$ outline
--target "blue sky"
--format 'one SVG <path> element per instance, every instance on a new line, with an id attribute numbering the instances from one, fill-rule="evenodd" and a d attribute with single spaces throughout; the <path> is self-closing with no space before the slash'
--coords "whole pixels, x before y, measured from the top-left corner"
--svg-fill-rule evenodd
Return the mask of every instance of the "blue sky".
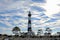
<path id="1" fill-rule="evenodd" d="M 37 32 L 37 30 L 41 28 L 42 28 L 44 32 L 45 28 L 50 27 L 52 30 L 52 34 L 53 34 L 59 31 L 60 33 L 60 0 L 0 0 L 0 34 L 12 34 L 12 31 L 11 30 L 16 26 L 18 26 L 21 30 L 21 32 L 26 32 L 27 30 L 28 24 L 27 26 L 28 21 L 28 17 L 27 14 L 28 16 L 28 11 L 31 11 L 32 16 L 31 21 L 32 19 L 32 29 L 36 34 Z"/>

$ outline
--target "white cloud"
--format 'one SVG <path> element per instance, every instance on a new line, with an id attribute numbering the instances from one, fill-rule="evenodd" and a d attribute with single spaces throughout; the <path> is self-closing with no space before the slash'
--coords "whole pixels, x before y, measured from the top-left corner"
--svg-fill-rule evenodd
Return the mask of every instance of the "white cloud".
<path id="1" fill-rule="evenodd" d="M 60 0 L 47 0 L 47 4 L 46 2 L 45 6 L 42 7 L 46 9 L 46 13 L 45 14 L 50 17 L 52 17 L 53 14 L 55 14 L 60 11 L 60 7 L 56 5 L 60 2 Z"/>
<path id="2" fill-rule="evenodd" d="M 14 9 L 14 10 L 18 11 L 16 13 L 12 13 L 0 14 L 2 16 L 7 17 L 4 19 L 2 19 L 3 21 L 0 20 L 1 23 L 5 24 L 9 27 L 8 29 L 6 28 L 2 28 L 2 30 L 9 30 L 10 27 L 11 28 L 12 28 L 16 25 L 20 27 L 27 28 L 28 24 L 27 26 L 28 21 L 27 17 L 28 19 L 28 11 L 30 10 L 32 15 L 32 18 L 39 18 L 41 20 L 32 20 L 32 27 L 36 27 L 34 28 L 41 27 L 43 29 L 46 27 L 51 27 L 51 29 L 59 28 L 60 24 L 59 26 L 60 22 L 59 24 L 60 20 L 55 21 L 57 22 L 45 23 L 45 22 L 49 20 L 51 19 L 49 18 L 54 17 L 51 15 L 55 14 L 60 11 L 60 7 L 56 5 L 56 4 L 60 3 L 60 0 L 45 0 L 48 2 L 44 4 L 42 4 L 33 2 L 30 0 L 27 0 L 23 1 L 18 1 L 13 3 L 9 5 L 4 6 L 7 8 L 1 10 L 1 11 L 3 10 L 7 10 Z M 47 11 L 43 12 L 35 11 L 30 9 L 31 5 L 32 6 L 42 7 Z M 15 20 L 12 18 L 14 16 L 21 16 L 22 18 Z M 19 11 L 16 10 L 21 9 L 20 10 L 22 9 L 24 12 L 25 13 L 22 13 Z M 42 13 L 46 14 L 47 15 L 40 16 L 41 14 Z M 14 22 L 9 23 L 11 22 L 8 22 L 8 20 L 12 20 Z M 47 16 L 49 17 L 47 18 L 42 18 L 46 16 Z M 6 2 L 7 2 L 7 1 L 6 0 Z M 1 5 L 1 4 L 0 3 L 0 5 Z M 9 16 L 9 17 L 8 18 L 8 16 Z M 12 23 L 12 24 L 11 25 L 11 23 Z M 20 23 L 22 24 L 19 24 Z M 15 25 L 12 25 L 13 24 Z"/>

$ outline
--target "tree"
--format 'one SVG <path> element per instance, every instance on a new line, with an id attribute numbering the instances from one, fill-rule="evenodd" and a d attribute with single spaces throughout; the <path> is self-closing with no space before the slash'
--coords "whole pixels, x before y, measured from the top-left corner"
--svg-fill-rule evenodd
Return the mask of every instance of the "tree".
<path id="1" fill-rule="evenodd" d="M 20 35 L 20 28 L 16 26 L 16 28 L 15 26 L 12 30 L 13 34 L 18 35 Z"/>
<path id="2" fill-rule="evenodd" d="M 52 30 L 48 27 L 47 29 L 46 27 L 45 34 L 46 35 L 51 35 Z"/>
<path id="3" fill-rule="evenodd" d="M 39 29 L 37 33 L 38 36 L 41 36 L 43 33 L 42 29 Z"/>
<path id="4" fill-rule="evenodd" d="M 48 33 L 51 33 L 52 30 L 48 27 L 48 29 L 47 27 L 45 31 Z"/>
<path id="5" fill-rule="evenodd" d="M 3 35 L 1 34 L 0 34 L 1 37 Z"/>

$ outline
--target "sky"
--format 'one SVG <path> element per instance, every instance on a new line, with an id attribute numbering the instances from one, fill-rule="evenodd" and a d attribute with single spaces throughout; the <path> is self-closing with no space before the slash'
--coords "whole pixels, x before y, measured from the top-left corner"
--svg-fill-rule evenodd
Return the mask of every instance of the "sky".
<path id="1" fill-rule="evenodd" d="M 38 29 L 42 29 L 44 32 L 45 30 L 48 26 L 51 30 L 52 28 L 52 34 L 55 34 L 56 32 L 60 32 L 60 0 L 0 0 L 0 34 L 13 34 L 12 31 L 12 29 L 16 26 L 18 26 L 21 30 L 21 32 L 26 32 L 28 27 L 28 12 L 31 11 L 32 17 L 31 15 L 32 26 L 31 24 L 32 28 L 32 32 L 33 30 L 36 34 L 37 33 Z"/>

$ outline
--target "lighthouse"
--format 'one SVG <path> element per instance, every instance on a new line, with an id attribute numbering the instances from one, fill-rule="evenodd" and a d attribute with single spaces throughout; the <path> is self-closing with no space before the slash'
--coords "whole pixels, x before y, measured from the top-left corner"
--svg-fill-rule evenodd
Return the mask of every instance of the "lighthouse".
<path id="1" fill-rule="evenodd" d="M 28 32 L 31 32 L 32 31 L 31 24 L 31 12 L 29 10 L 28 19 Z"/>
<path id="2" fill-rule="evenodd" d="M 27 33 L 29 37 L 34 36 L 35 35 L 33 31 L 32 32 L 31 21 L 31 12 L 29 10 L 28 17 L 28 33 Z"/>

